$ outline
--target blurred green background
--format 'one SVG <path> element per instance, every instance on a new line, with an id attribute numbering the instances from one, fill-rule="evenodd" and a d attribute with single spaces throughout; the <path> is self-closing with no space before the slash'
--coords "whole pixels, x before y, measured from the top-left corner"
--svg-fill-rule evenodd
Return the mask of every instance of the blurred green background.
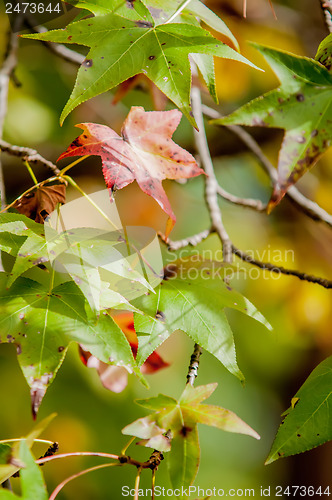
<path id="1" fill-rule="evenodd" d="M 289 406 L 291 398 L 315 366 L 331 353 L 331 296 L 328 290 L 290 277 L 270 275 L 241 264 L 248 271 L 232 283 L 251 300 L 274 326 L 271 334 L 253 320 L 234 312 L 228 314 L 235 336 L 239 365 L 246 377 L 245 388 L 209 354 L 203 353 L 197 384 L 204 384 L 217 381 L 219 386 L 208 402 L 233 410 L 262 436 L 259 442 L 247 436 L 235 435 L 200 426 L 201 464 L 195 484 L 203 488 L 255 488 L 257 493 L 261 485 L 311 485 L 324 487 L 331 483 L 332 447 L 329 443 L 308 453 L 278 461 L 267 467 L 263 465 L 280 422 L 280 414 Z M 120 431 L 125 425 L 146 414 L 132 399 L 153 396 L 160 392 L 177 398 L 183 390 L 193 344 L 184 334 L 176 333 L 159 350 L 172 366 L 149 377 L 150 391 L 145 390 L 132 376 L 124 393 L 114 395 L 103 388 L 95 372 L 84 367 L 79 358 L 76 344 L 71 346 L 65 361 L 41 406 L 39 419 L 55 411 L 59 415 L 45 433 L 45 437 L 59 442 L 61 452 L 80 451 L 98 451 L 118 453 L 127 441 Z M 76 67 L 58 58 L 39 42 L 21 39 L 16 74 L 21 86 L 10 85 L 8 114 L 6 118 L 4 139 L 14 144 L 36 148 L 45 157 L 54 162 L 78 134 L 75 124 L 82 122 L 105 123 L 118 132 L 131 106 L 138 105 L 153 109 L 151 100 L 143 84 L 127 95 L 122 102 L 113 106 L 111 92 L 80 105 L 59 127 L 59 116 L 75 81 Z M 221 113 L 227 113 L 252 98 L 276 86 L 277 80 L 262 58 L 247 44 L 250 40 L 313 57 L 320 42 L 327 34 L 318 0 L 287 0 L 273 3 L 279 20 L 274 19 L 267 0 L 248 0 L 247 20 L 242 17 L 242 1 L 211 0 L 206 3 L 224 19 L 239 41 L 243 55 L 265 69 L 265 73 L 258 72 L 238 63 L 221 60 L 215 62 Z M 269 217 L 224 202 L 220 203 L 225 224 L 236 246 L 249 250 L 256 250 L 255 256 L 304 271 L 321 276 L 331 277 L 332 238 L 330 230 L 299 213 L 285 198 Z M 269 184 L 255 159 L 229 131 L 206 125 L 217 176 L 222 186 L 234 194 L 269 200 Z M 0 439 L 25 435 L 32 426 L 29 391 L 17 363 L 14 346 L 3 344 L 0 348 Z M 163 183 L 178 220 L 171 239 L 182 238 L 206 228 L 209 220 L 203 197 L 203 178 L 196 178 L 185 184 Z M 96 472 L 73 481 L 59 494 L 59 499 L 103 500 L 121 498 L 122 485 L 134 486 L 135 469 L 124 467 Z M 149 226 L 164 232 L 166 217 L 154 200 L 143 194 L 135 183 L 117 193 L 116 200 L 124 224 Z M 306 174 L 299 183 L 300 190 L 331 212 L 332 153 L 331 149 L 310 173 Z M 31 179 L 19 159 L 2 154 L 7 200 L 11 201 L 31 185 Z M 94 464 L 101 463 L 101 459 L 70 458 L 53 462 L 43 468 L 50 493 L 63 478 Z M 104 188 L 100 158 L 90 157 L 72 170 L 73 177 L 84 190 L 91 193 Z M 275 165 L 282 135 L 280 131 L 251 129 Z M 194 153 L 191 125 L 183 118 L 174 138 L 182 146 Z M 0 3 L 0 56 L 4 56 L 9 25 Z M 212 236 L 196 250 L 218 252 L 221 247 L 216 237 Z M 157 474 L 157 485 L 170 487 L 166 465 L 162 463 Z M 143 460 L 149 458 L 149 449 L 129 448 L 129 454 Z M 48 177 L 48 171 L 38 166 L 35 170 L 38 181 Z M 142 475 L 142 487 L 150 487 L 150 475 L 148 471 Z M 207 92 L 203 91 L 204 103 L 214 106 Z M 66 20 L 58 19 L 48 24 L 49 28 L 58 26 Z M 78 195 L 68 188 L 68 202 Z M 37 445 L 34 454 L 42 455 L 45 449 Z M 69 162 L 61 161 L 60 168 Z M 173 257 L 165 252 L 165 259 Z"/>

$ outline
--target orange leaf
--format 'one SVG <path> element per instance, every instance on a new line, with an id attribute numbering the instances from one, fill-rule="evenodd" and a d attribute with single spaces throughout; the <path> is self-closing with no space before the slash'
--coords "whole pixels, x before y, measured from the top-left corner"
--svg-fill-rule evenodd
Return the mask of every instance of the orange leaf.
<path id="1" fill-rule="evenodd" d="M 113 191 L 124 187 L 136 180 L 142 191 L 154 198 L 169 217 L 172 223 L 168 223 L 165 236 L 168 236 L 175 223 L 176 218 L 162 185 L 162 179 L 178 179 L 195 177 L 205 172 L 198 166 L 193 156 L 174 142 L 171 138 L 181 119 L 181 114 L 179 110 L 145 112 L 142 107 L 132 107 L 124 123 L 120 136 L 107 126 L 90 123 L 76 125 L 84 130 L 83 134 L 73 141 L 67 150 L 60 156 L 58 160 L 73 156 L 81 156 L 89 154 L 101 156 L 104 176 L 107 187 Z"/>

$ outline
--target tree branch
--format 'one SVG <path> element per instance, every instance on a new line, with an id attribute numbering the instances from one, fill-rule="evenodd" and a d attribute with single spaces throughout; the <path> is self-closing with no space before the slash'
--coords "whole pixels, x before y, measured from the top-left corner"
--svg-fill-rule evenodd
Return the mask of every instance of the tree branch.
<path id="1" fill-rule="evenodd" d="M 223 224 L 221 212 L 218 203 L 218 183 L 215 174 L 206 136 L 203 117 L 200 91 L 197 87 L 193 87 L 191 96 L 192 98 L 192 104 L 193 114 L 199 129 L 200 130 L 194 130 L 194 134 L 196 146 L 201 159 L 202 165 L 207 175 L 205 179 L 205 194 L 206 202 L 209 212 L 213 230 L 217 233 L 221 241 L 223 250 L 223 260 L 228 263 L 232 262 L 231 243 L 229 236 Z"/>
<path id="2" fill-rule="evenodd" d="M 187 379 L 187 383 L 193 386 L 196 378 L 198 375 L 198 369 L 199 365 L 200 357 L 203 351 L 201 347 L 201 346 L 196 343 L 195 342 L 193 354 L 191 355 L 189 368 L 188 369 Z"/>
<path id="3" fill-rule="evenodd" d="M 85 58 L 85 56 L 73 50 L 66 47 L 65 45 L 52 42 L 42 41 L 40 42 L 46 47 L 53 53 L 60 57 L 66 61 L 72 63 L 76 65 L 81 65 Z M 41 25 L 37 26 L 32 22 L 30 16 L 26 16 L 25 21 L 26 26 L 30 29 L 36 33 L 43 33 L 48 32 L 47 28 Z"/>
<path id="4" fill-rule="evenodd" d="M 301 280 L 317 284 L 328 289 L 332 288 L 332 280 L 315 276 L 296 270 L 286 268 L 267 262 L 263 262 L 256 259 L 247 253 L 239 249 L 232 244 L 231 252 L 245 262 L 275 273 L 294 276 Z M 168 249 L 173 250 L 178 250 L 190 245 L 195 246 L 212 234 L 217 232 L 213 228 L 203 231 L 186 239 L 176 241 L 168 240 L 167 243 Z"/>
<path id="5" fill-rule="evenodd" d="M 320 0 L 320 4 L 323 11 L 326 26 L 330 33 L 332 33 L 332 0 Z"/>
<path id="6" fill-rule="evenodd" d="M 13 32 L 9 32 L 7 49 L 5 58 L 0 71 L 0 140 L 2 139 L 3 135 L 4 124 L 8 106 L 8 94 L 9 82 L 17 63 L 18 38 L 18 34 Z M 5 203 L 5 190 L 2 165 L 0 157 L 0 192 L 1 196 L 0 205 L 0 209 Z M 17 19 L 15 28 L 19 28 L 19 24 L 21 23 L 20 15 Z"/>
<path id="7" fill-rule="evenodd" d="M 323 222 L 332 228 L 332 215 L 327 212 L 316 203 L 305 197 L 295 186 L 291 186 L 285 196 L 301 211 L 309 217 L 316 221 Z M 269 177 L 272 187 L 277 181 L 277 171 L 269 160 L 264 154 L 260 147 L 253 137 L 241 127 L 236 125 L 224 125 L 240 138 L 243 143 L 247 145 L 248 149 L 252 151 L 259 161 L 264 170 Z M 219 112 L 207 106 L 203 105 L 202 108 L 204 114 L 208 117 L 214 119 L 222 118 L 222 116 Z"/>
<path id="8" fill-rule="evenodd" d="M 263 212 L 266 210 L 267 204 L 265 204 L 259 200 L 248 198 L 242 198 L 234 195 L 230 193 L 225 190 L 219 185 L 217 187 L 217 192 L 221 197 L 230 202 L 234 204 L 253 209 L 254 210 L 259 212 Z"/>
<path id="9" fill-rule="evenodd" d="M 2 151 L 14 156 L 20 157 L 22 159 L 34 163 L 39 162 L 48 168 L 56 175 L 60 174 L 60 170 L 50 161 L 46 159 L 42 156 L 35 150 L 27 147 L 23 147 L 10 144 L 0 139 L 0 148 Z"/>

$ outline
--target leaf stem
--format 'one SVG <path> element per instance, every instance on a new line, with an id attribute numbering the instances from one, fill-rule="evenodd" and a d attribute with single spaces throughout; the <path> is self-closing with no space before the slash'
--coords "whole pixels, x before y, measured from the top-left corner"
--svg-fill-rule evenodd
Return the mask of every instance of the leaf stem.
<path id="1" fill-rule="evenodd" d="M 35 185 L 38 185 L 38 182 L 36 177 L 28 161 L 26 160 L 24 160 L 24 164 L 26 167 Z"/>
<path id="2" fill-rule="evenodd" d="M 121 451 L 121 454 L 122 456 L 125 455 L 127 450 L 131 444 L 135 441 L 136 437 L 134 435 L 128 442 L 125 446 Z"/>
<path id="3" fill-rule="evenodd" d="M 66 172 L 77 164 L 79 163 L 90 156 L 91 155 L 86 155 L 79 158 L 65 167 L 60 171 L 59 176 L 60 177 L 64 176 L 64 175 Z"/>
<path id="4" fill-rule="evenodd" d="M 85 197 L 90 204 L 101 214 L 103 218 L 107 220 L 115 230 L 119 231 L 119 229 L 111 220 L 105 213 L 92 199 L 88 194 L 84 192 L 76 182 L 71 177 L 67 175 L 63 175 L 62 178 L 66 179 L 68 182 L 70 184 Z"/>
<path id="5" fill-rule="evenodd" d="M 107 464 L 104 464 L 92 467 L 79 472 L 69 477 L 60 483 L 54 490 L 49 498 L 49 500 L 54 500 L 58 494 L 63 488 L 63 487 L 71 481 L 81 476 L 93 471 L 104 468 L 108 467 L 117 466 L 121 466 L 121 464 L 109 463 L 105 463 Z"/>
<path id="6" fill-rule="evenodd" d="M 137 472 L 136 478 L 135 481 L 135 493 L 133 499 L 134 500 L 139 500 L 139 488 L 140 478 L 142 470 L 142 468 L 139 468 Z"/>
<path id="7" fill-rule="evenodd" d="M 182 3 L 182 4 L 176 11 L 164 24 L 167 24 L 172 22 L 187 6 L 190 2 L 192 0 L 187 0 Z"/>
<path id="8" fill-rule="evenodd" d="M 58 459 L 71 457 L 76 456 L 95 456 L 117 460 L 119 459 L 119 455 L 109 454 L 110 453 L 94 452 L 73 452 L 69 453 L 59 454 L 47 457 L 43 457 L 34 461 L 38 464 L 44 464 L 44 463 Z"/>
<path id="9" fill-rule="evenodd" d="M 0 444 L 12 442 L 19 442 L 24 440 L 27 438 L 14 438 L 12 439 L 8 439 L 2 440 L 1 439 Z M 46 440 L 40 439 L 34 439 L 34 442 L 44 443 L 49 444 L 53 444 L 53 441 Z"/>

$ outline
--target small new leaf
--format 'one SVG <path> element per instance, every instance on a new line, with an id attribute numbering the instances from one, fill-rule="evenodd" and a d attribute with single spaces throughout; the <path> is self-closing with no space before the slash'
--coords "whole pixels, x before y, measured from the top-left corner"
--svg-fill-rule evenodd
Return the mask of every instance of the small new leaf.
<path id="1" fill-rule="evenodd" d="M 223 125 L 240 124 L 252 126 L 271 127 L 286 129 L 278 160 L 278 180 L 269 203 L 269 210 L 279 203 L 291 185 L 295 183 L 317 162 L 320 157 L 331 145 L 332 123 L 332 76 L 324 66 L 315 60 L 259 45 L 253 44 L 267 61 L 281 82 L 281 86 L 248 103 L 227 117 L 212 122 Z"/>
<path id="2" fill-rule="evenodd" d="M 175 488 L 191 486 L 197 473 L 200 455 L 197 424 L 201 423 L 218 428 L 225 431 L 250 435 L 256 439 L 260 439 L 259 435 L 233 412 L 220 407 L 200 404 L 211 395 L 216 388 L 218 384 L 210 384 L 205 386 L 193 387 L 188 384 L 178 400 L 163 395 L 145 400 L 137 400 L 137 403 L 144 407 L 155 411 L 150 415 L 137 420 L 122 430 L 124 434 L 132 435 L 144 440 L 141 444 L 164 451 L 170 450 L 168 457 L 168 464 L 172 485 Z M 158 449 L 158 435 L 160 440 Z"/>

